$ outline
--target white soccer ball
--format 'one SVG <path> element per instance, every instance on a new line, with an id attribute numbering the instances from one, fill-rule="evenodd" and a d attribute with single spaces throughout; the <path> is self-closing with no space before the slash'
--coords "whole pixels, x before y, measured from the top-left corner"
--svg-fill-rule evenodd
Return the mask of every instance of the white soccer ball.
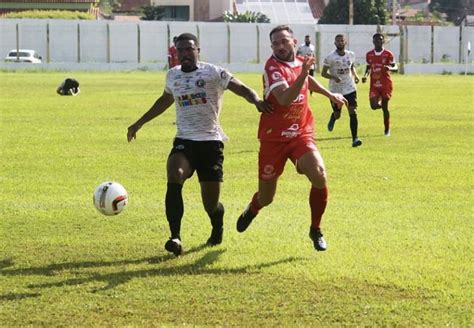
<path id="1" fill-rule="evenodd" d="M 96 189 L 94 193 L 93 198 L 94 205 L 98 211 L 105 215 L 110 216 L 119 214 L 125 208 L 128 203 L 128 194 L 125 188 L 120 184 L 116 182 L 107 181 L 99 185 Z"/>

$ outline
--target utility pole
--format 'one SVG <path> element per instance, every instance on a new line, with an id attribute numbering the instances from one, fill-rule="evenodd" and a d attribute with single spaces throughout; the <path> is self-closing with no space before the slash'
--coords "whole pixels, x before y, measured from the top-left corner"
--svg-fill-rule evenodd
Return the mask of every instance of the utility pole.
<path id="1" fill-rule="evenodd" d="M 349 25 L 353 25 L 353 0 L 349 0 Z"/>
<path id="2" fill-rule="evenodd" d="M 393 0 L 392 3 L 392 25 L 396 25 L 397 21 L 396 17 L 397 9 L 397 0 Z"/>

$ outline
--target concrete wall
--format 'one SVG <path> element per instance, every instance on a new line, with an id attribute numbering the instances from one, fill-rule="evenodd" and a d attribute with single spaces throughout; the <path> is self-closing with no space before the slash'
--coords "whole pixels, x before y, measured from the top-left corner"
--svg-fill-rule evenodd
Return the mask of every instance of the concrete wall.
<path id="1" fill-rule="evenodd" d="M 165 65 L 167 58 L 167 49 L 171 38 L 184 32 L 191 32 L 199 37 L 201 45 L 201 60 L 218 64 L 237 65 L 250 68 L 254 64 L 262 64 L 271 54 L 269 32 L 276 24 L 214 23 L 196 22 L 162 22 L 144 21 L 138 22 L 47 20 L 20 20 L 0 19 L 0 56 L 4 56 L 15 47 L 36 49 L 43 57 L 44 64 L 78 63 L 80 68 L 88 64 L 105 63 L 107 67 L 115 67 L 117 63 L 127 67 L 131 65 L 152 67 Z M 407 64 L 429 63 L 446 64 L 448 68 L 456 64 L 472 63 L 472 55 L 467 59 L 467 41 L 474 45 L 474 27 L 439 27 L 411 26 L 404 28 L 402 37 L 398 26 L 382 26 L 381 31 L 385 33 L 387 42 L 385 47 L 393 52 L 398 62 L 401 58 Z M 296 24 L 292 26 L 299 44 L 303 41 L 305 35 L 311 35 L 317 50 L 317 57 L 319 68 L 324 57 L 334 49 L 334 35 L 341 33 L 347 36 L 349 49 L 355 52 L 357 64 L 365 65 L 365 53 L 373 48 L 372 36 L 377 30 L 377 26 L 369 25 L 329 25 Z"/>

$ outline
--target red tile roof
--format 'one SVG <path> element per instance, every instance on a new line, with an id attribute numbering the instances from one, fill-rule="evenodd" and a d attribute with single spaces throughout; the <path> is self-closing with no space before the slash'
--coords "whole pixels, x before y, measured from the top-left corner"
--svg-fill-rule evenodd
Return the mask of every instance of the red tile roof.
<path id="1" fill-rule="evenodd" d="M 325 6 L 326 8 L 325 0 L 310 0 L 308 1 L 312 11 L 313 16 L 315 19 L 319 19 L 322 17 Z"/>

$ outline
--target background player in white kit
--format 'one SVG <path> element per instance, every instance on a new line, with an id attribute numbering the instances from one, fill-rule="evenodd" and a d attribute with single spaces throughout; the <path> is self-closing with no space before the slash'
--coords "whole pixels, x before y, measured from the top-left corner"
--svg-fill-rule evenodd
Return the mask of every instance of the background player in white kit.
<path id="1" fill-rule="evenodd" d="M 176 120 L 177 132 L 172 149 L 167 161 L 167 190 L 165 199 L 166 215 L 169 225 L 171 237 L 165 244 L 165 249 L 177 256 L 183 253 L 180 233 L 184 207 L 182 195 L 182 189 L 184 182 L 196 172 L 198 176 L 201 188 L 201 195 L 204 208 L 211 220 L 212 230 L 207 244 L 212 246 L 222 243 L 224 207 L 219 201 L 221 183 L 223 180 L 224 142 L 227 138 L 221 128 L 219 121 L 219 115 L 222 108 L 224 90 L 228 89 L 255 105 L 259 111 L 267 113 L 271 112 L 271 106 L 260 99 L 254 90 L 250 89 L 223 68 L 211 64 L 198 61 L 200 49 L 196 36 L 186 32 L 177 37 L 176 44 L 179 60 L 181 64 L 169 70 L 166 77 L 166 85 L 163 93 L 143 116 L 128 128 L 127 138 L 129 142 L 136 138 L 137 131 L 147 122 L 161 114 L 175 102 L 176 108 Z"/>
<path id="2" fill-rule="evenodd" d="M 305 38 L 305 42 L 299 46 L 295 55 L 304 57 L 306 56 L 315 58 L 315 46 L 311 43 L 311 39 L 310 35 L 306 35 Z M 313 77 L 314 77 L 315 67 L 316 69 L 316 64 L 313 64 L 310 69 L 309 71 L 309 75 Z M 312 91 L 310 91 L 310 94 L 312 94 Z"/>
<path id="3" fill-rule="evenodd" d="M 329 91 L 336 93 L 341 93 L 348 102 L 348 108 L 350 120 L 350 127 L 352 138 L 352 147 L 358 147 L 363 143 L 358 137 L 357 101 L 356 83 L 360 81 L 354 66 L 355 58 L 354 52 L 345 49 L 347 43 L 344 35 L 338 34 L 335 38 L 335 43 L 336 49 L 329 53 L 323 62 L 323 66 L 321 75 L 329 80 Z M 331 102 L 333 110 L 328 125 L 328 130 L 332 131 L 336 121 L 341 117 L 341 109 L 335 104 Z"/>

